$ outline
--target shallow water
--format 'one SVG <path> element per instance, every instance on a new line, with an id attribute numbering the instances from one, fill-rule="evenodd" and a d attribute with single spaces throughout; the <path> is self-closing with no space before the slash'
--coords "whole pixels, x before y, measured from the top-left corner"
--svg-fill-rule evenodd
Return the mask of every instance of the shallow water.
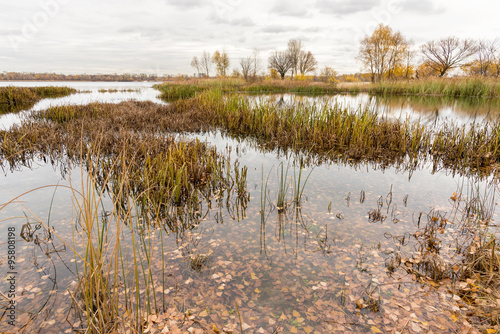
<path id="1" fill-rule="evenodd" d="M 374 111 L 382 118 L 404 120 L 408 119 L 413 122 L 417 122 L 432 127 L 439 127 L 451 123 L 460 126 L 475 123 L 492 122 L 497 123 L 500 119 L 500 100 L 496 99 L 457 98 L 441 97 L 392 96 L 372 96 L 366 93 L 353 94 L 346 94 L 315 96 L 288 94 L 253 95 L 252 99 L 258 103 L 269 101 L 285 106 L 293 106 L 299 103 L 322 106 L 326 104 L 333 105 L 337 104 L 342 107 L 348 107 L 354 110 L 368 108 Z"/>
<path id="2" fill-rule="evenodd" d="M 153 259 L 155 280 L 160 280 L 166 272 L 165 289 L 156 296 L 160 302 L 165 296 L 167 304 L 201 315 L 202 320 L 219 325 L 238 324 L 234 304 L 238 302 L 242 317 L 252 333 L 270 333 L 280 325 L 286 332 L 317 333 L 353 331 L 358 332 L 374 332 L 373 326 L 383 332 L 391 332 L 403 326 L 412 317 L 412 330 L 452 333 L 464 325 L 453 321 L 452 295 L 418 284 L 410 274 L 396 270 L 391 276 L 386 265 L 396 253 L 408 257 L 415 252 L 415 240 L 400 243 L 402 237 L 407 238 L 418 229 L 417 222 L 420 213 L 434 215 L 438 212 L 452 219 L 455 204 L 450 198 L 456 192 L 486 191 L 489 181 L 453 175 L 444 170 L 433 173 L 429 165 L 421 167 L 410 173 L 371 164 L 347 165 L 338 163 L 304 167 L 299 187 L 305 187 L 300 205 L 294 205 L 292 200 L 300 169 L 293 157 L 278 156 L 276 152 L 263 152 L 248 141 L 239 142 L 216 133 L 208 135 L 190 135 L 217 147 L 220 152 L 230 152 L 233 163 L 237 161 L 248 168 L 247 187 L 250 199 L 247 204 L 238 203 L 231 197 L 226 203 L 215 200 L 205 219 L 194 229 L 180 233 L 163 234 L 166 265 L 162 265 L 160 257 Z M 65 185 L 80 189 L 86 175 L 78 166 L 62 169 L 39 160 L 30 167 L 4 171 L 0 188 L 0 203 L 16 200 L 0 210 L 1 243 L 6 242 L 7 229 L 14 226 L 18 234 L 27 223 L 33 223 L 31 238 L 16 238 L 18 311 L 17 316 L 18 325 L 30 324 L 28 332 L 62 332 L 72 328 L 65 320 L 71 305 L 70 291 L 74 289 L 77 281 L 75 258 L 70 248 L 81 244 L 80 240 L 73 241 L 73 232 L 79 228 L 75 220 L 73 194 Z M 275 207 L 281 166 L 288 172 L 287 210 L 280 214 Z M 377 288 L 380 309 L 376 311 L 357 308 L 359 300 L 365 300 L 371 288 Z M 191 265 L 192 256 L 209 254 L 208 261 L 197 271 Z M 365 95 L 336 97 L 344 103 L 364 103 Z M 0 267 L 1 278 L 7 277 L 9 270 L 4 255 Z M 84 103 L 83 94 L 76 100 L 74 95 L 58 103 Z M 95 97 L 119 100 L 115 93 L 95 93 Z M 8 291 L 8 283 L 4 278 L 0 284 L 0 292 Z M 384 219 L 376 220 L 370 218 L 372 212 L 379 212 Z M 143 88 L 144 96 L 152 96 L 151 86 Z M 454 225 L 450 223 L 445 233 L 453 233 Z M 59 99 L 40 101 L 44 106 Z M 102 87 L 99 82 L 92 88 L 95 92 Z M 42 187 L 19 198 L 15 196 Z M 105 200 L 103 212 L 111 209 Z M 152 235 L 159 239 L 159 231 L 153 230 Z M 37 224 L 33 217 L 38 217 L 44 224 Z M 2 321 L 0 331 L 9 327 Z M 8 252 L 4 243 L 1 254 Z M 496 211 L 493 216 L 495 222 L 499 217 Z"/>
<path id="3" fill-rule="evenodd" d="M 8 129 L 14 124 L 19 124 L 23 118 L 32 111 L 37 111 L 46 109 L 52 106 L 65 105 L 83 105 L 91 103 L 119 103 L 125 101 L 151 101 L 160 104 L 165 104 L 165 102 L 158 98 L 159 93 L 156 89 L 152 88 L 157 82 L 0 82 L 0 86 L 36 87 L 45 86 L 64 86 L 76 89 L 79 92 L 64 97 L 49 99 L 44 99 L 35 104 L 31 109 L 20 113 L 0 115 L 0 128 Z M 116 92 L 107 92 L 110 90 L 119 90 Z M 104 92 L 99 90 L 108 90 Z"/>

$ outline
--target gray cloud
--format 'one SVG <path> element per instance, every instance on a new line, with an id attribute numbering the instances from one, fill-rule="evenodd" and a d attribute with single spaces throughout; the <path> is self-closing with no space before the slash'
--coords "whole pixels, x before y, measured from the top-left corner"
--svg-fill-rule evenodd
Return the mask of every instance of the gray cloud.
<path id="1" fill-rule="evenodd" d="M 316 6 L 319 10 L 324 11 L 338 15 L 354 14 L 360 12 L 368 11 L 377 6 L 381 4 L 381 0 L 333 0 L 316 0 Z"/>
<path id="2" fill-rule="evenodd" d="M 248 27 L 255 26 L 255 24 L 251 18 L 247 16 L 230 19 L 225 17 L 222 17 L 216 14 L 217 13 L 213 13 L 209 15 L 209 20 L 217 24 L 227 24 L 233 26 Z"/>
<path id="3" fill-rule="evenodd" d="M 297 31 L 300 29 L 296 26 L 290 26 L 274 25 L 270 25 L 262 28 L 261 32 L 275 34 L 290 32 Z"/>
<path id="4" fill-rule="evenodd" d="M 406 11 L 413 12 L 428 14 L 440 14 L 445 12 L 445 8 L 437 1 L 425 0 L 406 0 L 400 4 L 400 8 Z"/>
<path id="5" fill-rule="evenodd" d="M 204 4 L 203 0 L 166 0 L 166 3 L 169 5 L 177 7 L 182 7 L 186 8 L 195 7 L 200 7 L 204 6 Z"/>
<path id="6" fill-rule="evenodd" d="M 308 14 L 308 10 L 302 6 L 302 3 L 294 4 L 293 2 L 289 1 L 278 1 L 276 5 L 271 9 L 271 13 L 274 14 L 282 16 L 300 17 L 301 18 L 309 16 Z"/>

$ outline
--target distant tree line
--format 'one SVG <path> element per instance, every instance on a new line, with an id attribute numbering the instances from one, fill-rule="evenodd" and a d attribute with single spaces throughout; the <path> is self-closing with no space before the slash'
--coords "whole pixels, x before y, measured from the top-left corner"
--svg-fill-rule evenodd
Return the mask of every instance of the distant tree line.
<path id="1" fill-rule="evenodd" d="M 118 81 L 122 82 L 143 81 L 165 81 L 172 76 L 159 76 L 155 74 L 131 74 L 127 73 L 123 74 L 77 74 L 73 75 L 69 74 L 43 73 L 31 73 L 9 72 L 0 73 L 0 80 L 5 81 L 20 81 L 24 80 L 35 81 Z"/>

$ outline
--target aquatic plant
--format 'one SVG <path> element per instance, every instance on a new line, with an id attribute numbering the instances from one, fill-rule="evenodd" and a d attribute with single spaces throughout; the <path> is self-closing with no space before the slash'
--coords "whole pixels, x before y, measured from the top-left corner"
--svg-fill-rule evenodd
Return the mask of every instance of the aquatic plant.
<path id="1" fill-rule="evenodd" d="M 15 112 L 31 108 L 35 103 L 44 98 L 51 98 L 60 97 L 76 93 L 76 90 L 72 88 L 51 86 L 43 87 L 20 87 L 9 86 L 5 87 L 0 87 L 0 115 L 4 113 Z"/>

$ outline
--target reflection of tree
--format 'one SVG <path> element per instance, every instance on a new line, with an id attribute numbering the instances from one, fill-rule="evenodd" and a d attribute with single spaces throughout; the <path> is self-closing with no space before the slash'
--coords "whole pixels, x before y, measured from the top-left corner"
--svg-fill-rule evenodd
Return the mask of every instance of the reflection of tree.
<path id="1" fill-rule="evenodd" d="M 379 96 L 371 98 L 381 109 L 391 113 L 396 113 L 403 109 L 408 108 L 422 116 L 435 120 L 439 115 L 439 111 L 450 107 L 457 116 L 468 119 L 480 116 L 493 121 L 497 121 L 497 113 L 494 111 L 500 109 L 500 99 L 468 98 L 444 97 L 422 96 Z"/>

